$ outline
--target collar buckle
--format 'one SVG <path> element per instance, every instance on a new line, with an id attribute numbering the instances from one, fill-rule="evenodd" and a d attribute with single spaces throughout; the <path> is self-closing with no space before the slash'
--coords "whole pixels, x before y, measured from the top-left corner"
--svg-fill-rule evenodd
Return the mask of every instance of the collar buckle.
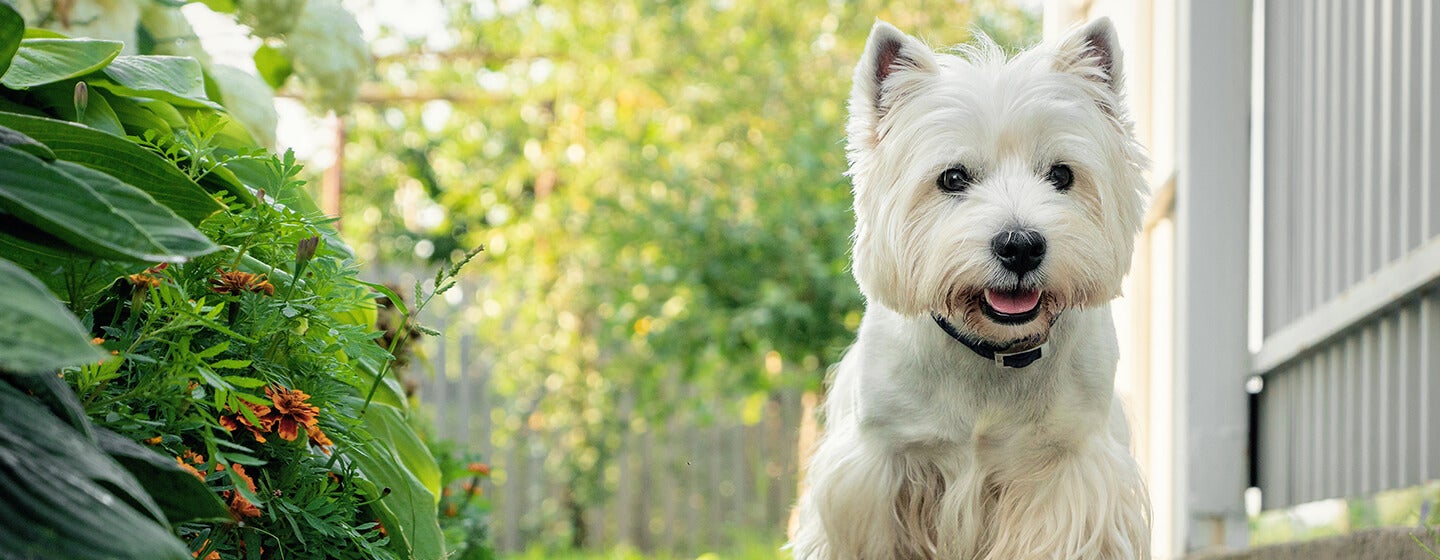
<path id="1" fill-rule="evenodd" d="M 1043 355 L 1048 346 L 1047 342 L 1033 348 L 1021 351 L 1009 353 L 994 352 L 994 360 L 999 367 L 1010 369 L 1018 369 L 1026 367 L 1039 360 Z"/>

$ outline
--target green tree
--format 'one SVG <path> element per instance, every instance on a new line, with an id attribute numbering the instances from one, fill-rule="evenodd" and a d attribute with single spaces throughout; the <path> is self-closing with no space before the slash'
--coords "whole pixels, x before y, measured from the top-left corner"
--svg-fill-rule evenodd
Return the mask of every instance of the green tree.
<path id="1" fill-rule="evenodd" d="M 513 410 L 497 429 L 510 433 L 524 426 L 551 434 L 560 450 L 546 466 L 569 483 L 569 496 L 546 533 L 582 545 L 586 511 L 607 499 L 603 470 L 625 430 L 640 430 L 681 408 L 707 415 L 733 414 L 739 397 L 793 386 L 819 390 L 825 370 L 852 339 L 863 305 L 849 273 L 850 193 L 842 140 L 850 71 L 877 16 L 925 37 L 963 42 L 976 25 L 1011 48 L 1035 41 L 1040 28 L 1034 15 L 988 2 L 810 2 L 797 4 L 741 0 L 685 2 L 565 0 L 533 4 L 469 4 L 451 13 L 456 47 L 429 53 L 417 41 L 407 53 L 382 58 L 376 69 L 385 82 L 351 118 L 344 231 L 369 259 L 402 263 L 445 256 L 475 243 L 487 246 L 475 323 L 496 376 L 496 390 L 513 399 Z"/>

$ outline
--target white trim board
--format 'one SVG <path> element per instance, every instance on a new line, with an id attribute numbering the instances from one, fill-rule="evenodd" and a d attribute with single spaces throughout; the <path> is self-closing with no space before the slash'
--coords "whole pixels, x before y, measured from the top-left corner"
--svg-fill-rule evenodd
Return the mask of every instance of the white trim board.
<path id="1" fill-rule="evenodd" d="M 1384 267 L 1319 307 L 1289 324 L 1265 339 L 1259 351 L 1252 355 L 1252 372 L 1262 375 L 1275 370 L 1311 350 L 1440 280 L 1440 236 L 1428 241 L 1406 255 Z"/>

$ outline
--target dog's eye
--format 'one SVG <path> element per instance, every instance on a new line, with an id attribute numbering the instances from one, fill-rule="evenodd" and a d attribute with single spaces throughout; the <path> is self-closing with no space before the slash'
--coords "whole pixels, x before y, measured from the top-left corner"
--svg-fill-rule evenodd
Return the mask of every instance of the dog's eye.
<path id="1" fill-rule="evenodd" d="M 1074 179 L 1074 175 L 1069 166 L 1062 164 L 1056 164 L 1051 167 L 1046 176 L 1046 180 L 1052 184 L 1058 190 L 1063 191 L 1067 190 L 1073 185 Z"/>
<path id="2" fill-rule="evenodd" d="M 946 170 L 938 177 L 937 182 L 938 187 L 944 192 L 949 193 L 959 193 L 964 191 L 973 182 L 973 178 L 968 170 L 962 166 L 956 166 Z"/>

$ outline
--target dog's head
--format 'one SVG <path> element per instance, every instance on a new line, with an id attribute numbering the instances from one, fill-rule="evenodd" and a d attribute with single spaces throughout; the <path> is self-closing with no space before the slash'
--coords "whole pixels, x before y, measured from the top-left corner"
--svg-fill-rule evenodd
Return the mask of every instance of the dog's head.
<path id="1" fill-rule="evenodd" d="M 940 313 L 971 335 L 997 344 L 1045 337 L 1054 319 L 1067 308 L 1101 305 L 1118 295 L 1142 218 L 1145 187 L 1141 172 L 1147 162 L 1135 140 L 1123 100 L 1121 55 L 1110 20 L 1101 18 L 1057 43 L 1042 45 L 1009 59 L 991 42 L 936 54 L 922 43 L 882 21 L 875 24 L 854 77 L 847 134 L 857 222 L 853 271 L 866 298 L 909 316 Z"/>

